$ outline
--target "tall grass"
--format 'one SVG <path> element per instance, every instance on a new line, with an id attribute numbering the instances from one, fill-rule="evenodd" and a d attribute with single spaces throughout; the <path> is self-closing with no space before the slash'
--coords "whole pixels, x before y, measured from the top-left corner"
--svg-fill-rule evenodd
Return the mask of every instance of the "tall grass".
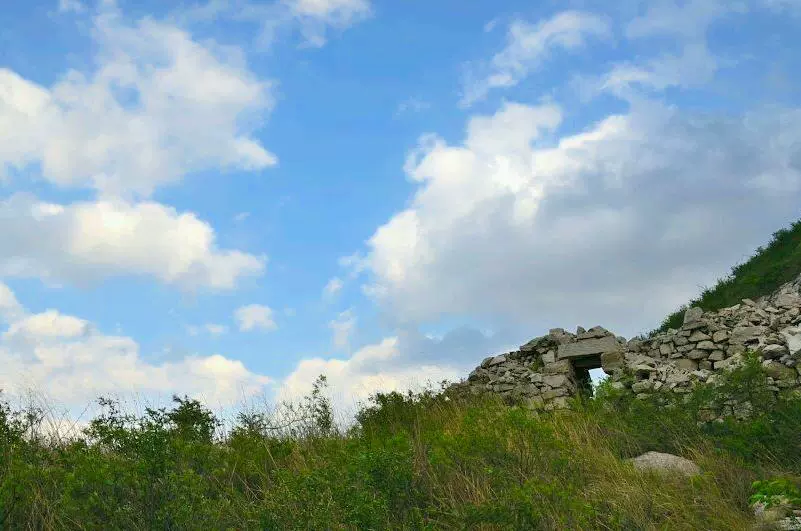
<path id="1" fill-rule="evenodd" d="M 700 390 L 681 401 L 667 396 L 642 401 L 603 385 L 595 398 L 575 403 L 573 412 L 537 413 L 490 398 L 463 397 L 431 390 L 420 393 L 375 395 L 350 428 L 335 427 L 321 385 L 289 414 L 277 418 L 254 411 L 244 412 L 233 429 L 221 434 L 216 417 L 196 401 L 177 397 L 172 408 L 148 409 L 141 415 L 124 414 L 113 401 L 102 401 L 104 409 L 76 440 L 47 439 L 36 434 L 37 415 L 0 408 L 0 529 L 26 529 L 748 529 L 752 524 L 747 502 L 753 480 L 782 476 L 794 482 L 801 473 L 798 427 L 801 423 L 801 400 L 792 397 L 760 401 L 749 420 L 698 425 L 702 409 L 715 406 L 716 393 L 756 392 L 764 384 L 758 364 L 743 368 L 726 380 L 731 387 L 720 391 Z M 669 477 L 636 471 L 624 459 L 649 450 L 670 451 L 695 460 L 705 472 L 697 478 Z"/>

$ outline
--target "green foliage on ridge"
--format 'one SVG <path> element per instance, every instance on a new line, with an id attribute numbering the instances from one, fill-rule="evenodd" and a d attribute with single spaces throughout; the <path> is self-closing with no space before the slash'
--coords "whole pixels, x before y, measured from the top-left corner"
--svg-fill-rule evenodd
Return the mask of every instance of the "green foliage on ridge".
<path id="1" fill-rule="evenodd" d="M 734 267 L 728 276 L 720 280 L 714 287 L 704 289 L 698 297 L 665 318 L 661 325 L 651 335 L 681 326 L 684 314 L 688 307 L 697 306 L 706 311 L 716 311 L 739 303 L 743 298 L 754 299 L 770 294 L 783 284 L 793 280 L 801 273 L 801 220 L 795 222 L 788 228 L 782 229 L 774 233 L 768 247 L 759 247 L 747 261 Z"/>

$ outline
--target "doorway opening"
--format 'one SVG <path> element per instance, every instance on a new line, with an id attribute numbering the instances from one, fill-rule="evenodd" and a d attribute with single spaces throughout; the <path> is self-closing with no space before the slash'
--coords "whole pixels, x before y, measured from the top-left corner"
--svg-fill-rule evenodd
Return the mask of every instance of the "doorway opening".
<path id="1" fill-rule="evenodd" d="M 601 355 L 590 355 L 571 359 L 579 390 L 579 394 L 585 397 L 592 397 L 596 386 L 607 377 L 601 367 Z"/>

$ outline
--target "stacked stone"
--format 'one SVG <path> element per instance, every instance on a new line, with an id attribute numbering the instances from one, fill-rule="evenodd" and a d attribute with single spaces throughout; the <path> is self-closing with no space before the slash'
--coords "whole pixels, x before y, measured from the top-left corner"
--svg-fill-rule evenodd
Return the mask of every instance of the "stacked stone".
<path id="1" fill-rule="evenodd" d="M 763 359 L 763 365 L 775 390 L 800 386 L 801 368 L 798 363 L 801 352 L 801 335 L 796 340 L 801 322 L 801 296 L 784 294 L 778 297 L 764 298 L 757 302 L 745 299 L 739 304 L 714 312 L 704 312 L 698 308 L 690 308 L 685 314 L 684 322 L 679 330 L 671 329 L 646 341 L 632 341 L 626 346 L 625 366 L 634 367 L 637 381 L 631 388 L 635 393 L 642 394 L 665 386 L 677 392 L 687 392 L 696 381 L 707 382 L 714 373 L 733 366 L 742 360 L 741 354 L 748 350 L 757 351 Z M 648 364 L 644 357 L 656 359 L 662 363 Z M 645 371 L 643 365 L 652 365 L 652 371 Z"/>
<path id="2" fill-rule="evenodd" d="M 580 352 L 586 350 L 588 345 L 592 353 L 599 353 L 591 349 L 596 348 L 597 342 L 609 338 L 605 343 L 619 349 L 624 343 L 624 339 L 616 337 L 601 327 L 594 327 L 588 330 L 578 327 L 575 335 L 560 328 L 551 329 L 548 335 L 533 339 L 515 351 L 484 359 L 479 367 L 470 373 L 467 383 L 472 393 L 493 392 L 507 399 L 546 409 L 555 409 L 567 407 L 568 398 L 577 394 L 580 384 L 573 366 L 569 359 L 564 359 L 559 353 L 571 348 Z"/>
<path id="3" fill-rule="evenodd" d="M 599 356 L 603 370 L 609 375 L 614 385 L 621 387 L 631 385 L 632 392 L 642 398 L 655 391 L 668 390 L 678 393 L 687 393 L 699 382 L 713 382 L 716 374 L 741 362 L 743 353 L 749 350 L 758 352 L 774 392 L 790 388 L 801 390 L 801 275 L 769 296 L 756 301 L 745 299 L 740 303 L 716 312 L 704 312 L 699 307 L 686 310 L 682 326 L 646 339 L 633 339 L 627 342 L 598 326 L 585 330 L 579 326 L 575 334 L 558 328 L 525 344 L 517 351 L 485 359 L 464 384 L 472 392 L 490 392 L 550 409 L 566 407 L 569 397 L 577 395 L 582 383 L 574 365 L 587 357 Z M 623 377 L 627 374 L 634 374 L 634 382 Z"/>
<path id="4" fill-rule="evenodd" d="M 521 346 L 519 350 L 484 359 L 479 367 L 469 375 L 468 382 L 473 392 L 494 392 L 505 398 L 541 406 L 555 399 L 559 402 L 565 401 L 567 396 L 575 394 L 576 385 L 570 364 L 556 364 L 556 350 L 561 342 L 568 342 L 576 340 L 573 336 L 560 329 L 554 329 L 546 336 L 539 337 Z"/>

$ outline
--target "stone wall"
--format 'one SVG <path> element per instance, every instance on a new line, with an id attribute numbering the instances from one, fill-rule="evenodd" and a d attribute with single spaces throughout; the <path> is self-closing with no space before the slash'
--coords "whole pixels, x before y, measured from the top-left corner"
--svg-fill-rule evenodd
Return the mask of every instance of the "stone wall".
<path id="1" fill-rule="evenodd" d="M 656 390 L 667 390 L 677 393 L 688 393 L 696 383 L 713 381 L 717 373 L 742 361 L 742 354 L 749 350 L 759 353 L 773 391 L 791 388 L 801 389 L 801 276 L 796 280 L 783 286 L 773 294 L 755 301 L 744 299 L 740 304 L 714 312 L 704 312 L 699 308 L 690 308 L 685 314 L 683 325 L 647 339 L 626 340 L 597 325 L 587 330 L 579 327 L 574 334 L 558 328 L 521 346 L 517 351 L 487 358 L 470 374 L 466 381 L 456 385 L 473 393 L 492 392 L 509 399 L 548 409 L 565 408 L 569 399 L 589 384 L 589 369 L 601 367 L 617 387 L 627 387 L 641 398 Z"/>

